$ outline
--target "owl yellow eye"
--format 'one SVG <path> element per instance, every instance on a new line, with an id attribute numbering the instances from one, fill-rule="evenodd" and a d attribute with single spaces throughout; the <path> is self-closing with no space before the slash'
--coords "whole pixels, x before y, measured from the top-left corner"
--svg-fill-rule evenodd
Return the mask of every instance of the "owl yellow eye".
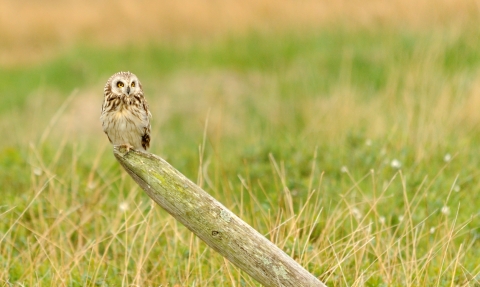
<path id="1" fill-rule="evenodd" d="M 117 87 L 124 87 L 124 86 L 123 82 L 119 81 L 118 83 L 117 81 Z"/>
<path id="2" fill-rule="evenodd" d="M 132 82 L 131 85 L 131 87 L 135 87 L 135 82 Z"/>

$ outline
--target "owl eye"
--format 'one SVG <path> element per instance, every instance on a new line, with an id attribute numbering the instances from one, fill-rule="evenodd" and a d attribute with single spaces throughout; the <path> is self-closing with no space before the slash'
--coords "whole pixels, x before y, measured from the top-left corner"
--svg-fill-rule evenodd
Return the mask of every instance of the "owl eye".
<path id="1" fill-rule="evenodd" d="M 124 83 L 120 81 L 118 82 L 117 83 L 117 87 L 124 87 Z"/>
<path id="2" fill-rule="evenodd" d="M 135 82 L 132 82 L 131 85 L 131 87 L 135 87 Z"/>

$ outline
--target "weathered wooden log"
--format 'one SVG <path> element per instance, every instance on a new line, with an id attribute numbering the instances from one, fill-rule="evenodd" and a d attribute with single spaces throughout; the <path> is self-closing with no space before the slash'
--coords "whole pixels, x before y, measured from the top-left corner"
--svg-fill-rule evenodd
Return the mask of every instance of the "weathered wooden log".
<path id="1" fill-rule="evenodd" d="M 132 150 L 128 151 L 124 146 L 114 146 L 114 155 L 123 167 L 154 201 L 216 251 L 265 286 L 290 286 L 294 287 L 309 286 L 326 286 L 275 245 L 242 220 L 161 158 L 153 154 Z"/>

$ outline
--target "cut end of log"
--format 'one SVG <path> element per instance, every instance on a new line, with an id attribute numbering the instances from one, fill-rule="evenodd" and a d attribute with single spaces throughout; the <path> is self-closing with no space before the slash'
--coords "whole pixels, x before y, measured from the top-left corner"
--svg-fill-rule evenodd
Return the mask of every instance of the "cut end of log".
<path id="1" fill-rule="evenodd" d="M 144 151 L 140 151 L 126 145 L 114 145 L 113 148 L 113 152 L 116 157 L 125 157 L 126 155 L 130 153 L 134 153 L 138 155 L 142 155 L 146 156 L 147 155 L 152 155 L 149 153 Z"/>

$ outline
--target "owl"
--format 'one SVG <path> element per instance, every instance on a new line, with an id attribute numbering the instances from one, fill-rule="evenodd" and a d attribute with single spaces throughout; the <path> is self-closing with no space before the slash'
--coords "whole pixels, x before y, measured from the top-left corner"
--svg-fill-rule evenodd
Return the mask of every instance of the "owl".
<path id="1" fill-rule="evenodd" d="M 104 99 L 100 118 L 104 131 L 113 145 L 122 145 L 126 146 L 128 151 L 131 147 L 136 150 L 145 151 L 149 148 L 150 142 L 150 131 L 151 127 L 150 123 L 151 115 L 146 99 L 144 97 L 142 86 L 136 75 L 129 72 L 118 72 L 109 78 L 104 88 Z"/>

